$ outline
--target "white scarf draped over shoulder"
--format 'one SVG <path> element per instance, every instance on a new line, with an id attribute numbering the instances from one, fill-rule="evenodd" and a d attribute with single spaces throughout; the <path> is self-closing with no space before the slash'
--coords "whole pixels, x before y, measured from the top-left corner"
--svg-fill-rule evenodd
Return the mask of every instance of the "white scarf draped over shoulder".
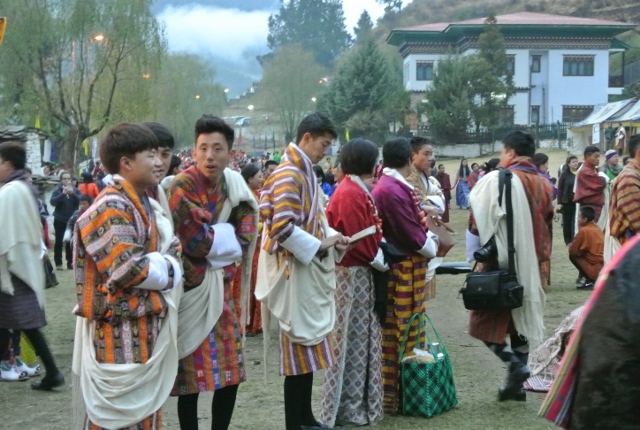
<path id="1" fill-rule="evenodd" d="M 27 185 L 20 180 L 14 180 L 0 187 L 0 233 L 2 237 L 0 241 L 0 291 L 9 295 L 14 295 L 14 288 L 9 275 L 13 274 L 27 284 L 34 292 L 40 307 L 44 309 L 44 270 L 39 262 L 43 254 L 42 226 L 35 198 Z"/>
<path id="2" fill-rule="evenodd" d="M 179 310 L 178 345 L 180 359 L 194 352 L 212 330 L 222 313 L 224 301 L 224 268 L 215 269 L 209 265 L 205 273 L 205 277 L 201 285 L 185 293 L 182 298 Z M 257 232 L 259 217 L 258 202 L 241 175 L 227 167 L 224 171 L 228 194 L 216 223 L 223 223 L 227 222 L 233 208 L 245 201 L 255 212 L 255 231 Z M 245 328 L 250 318 L 248 312 L 250 301 L 249 297 L 252 268 L 252 260 L 257 241 L 257 233 L 251 242 L 248 251 L 242 259 L 241 304 L 241 316 L 240 327 L 244 341 Z"/>
<path id="3" fill-rule="evenodd" d="M 127 428 L 138 423 L 161 408 L 168 397 L 173 387 L 178 368 L 178 307 L 180 303 L 183 289 L 182 281 L 174 281 L 174 288 L 163 294 L 167 304 L 167 313 L 164 319 L 150 358 L 145 364 L 119 364 L 101 363 L 97 361 L 93 341 L 95 326 L 94 322 L 82 317 L 77 318 L 75 343 L 72 368 L 74 375 L 74 402 L 76 406 L 76 423 L 82 423 L 85 409 L 90 421 L 101 428 Z M 155 199 L 150 200 L 160 238 L 158 251 L 163 254 L 167 252 L 171 244 L 174 234 L 171 217 Z M 76 387 L 75 377 L 79 377 L 79 387 Z"/>
<path id="4" fill-rule="evenodd" d="M 523 306 L 512 311 L 512 316 L 517 332 L 528 340 L 530 346 L 534 348 L 544 340 L 544 316 L 545 296 L 541 283 L 538 260 L 535 249 L 533 226 L 526 193 L 518 176 L 514 174 L 511 179 L 512 195 L 512 205 L 514 217 L 514 238 L 516 271 L 518 280 L 524 288 Z M 502 206 L 498 203 L 499 189 L 499 170 L 486 174 L 483 179 L 476 184 L 469 195 L 469 200 L 478 229 L 481 243 L 485 244 L 491 237 L 495 237 L 498 250 L 499 269 L 508 270 L 506 207 L 506 191 L 502 197 Z"/>

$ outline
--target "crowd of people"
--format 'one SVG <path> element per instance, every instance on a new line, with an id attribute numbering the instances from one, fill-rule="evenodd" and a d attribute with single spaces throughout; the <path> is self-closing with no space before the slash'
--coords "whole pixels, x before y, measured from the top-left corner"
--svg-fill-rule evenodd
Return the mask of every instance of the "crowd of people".
<path id="1" fill-rule="evenodd" d="M 530 369 L 529 346 L 543 344 L 545 290 L 550 283 L 552 227 L 555 210 L 562 212 L 563 236 L 571 262 L 578 268 L 579 289 L 592 289 L 599 278 L 590 307 L 572 320 L 583 341 L 579 347 L 578 388 L 570 421 L 579 429 L 608 407 L 619 413 L 620 429 L 640 398 L 635 388 L 629 385 L 630 401 L 606 406 L 579 390 L 582 385 L 604 397 L 623 392 L 603 375 L 588 337 L 591 331 L 621 330 L 618 321 L 637 327 L 636 301 L 627 302 L 620 293 L 633 294 L 626 268 L 619 273 L 613 267 L 632 265 L 640 219 L 636 206 L 640 191 L 640 135 L 628 138 L 629 164 L 617 168 L 618 152 L 607 152 L 600 168 L 598 147 L 586 147 L 581 168 L 574 157 L 568 157 L 557 186 L 549 174 L 549 157 L 536 151 L 533 137 L 517 130 L 506 135 L 500 156 L 480 166 L 462 159 L 453 184 L 442 163 L 436 169 L 433 144 L 425 137 L 393 138 L 383 144 L 381 161 L 377 144 L 358 137 L 345 143 L 335 164 L 325 154 L 338 134 L 330 119 L 316 112 L 302 119 L 294 141 L 282 152 L 259 157 L 233 151 L 234 130 L 220 118 L 206 115 L 196 121 L 193 149 L 177 153 L 172 133 L 160 123 L 122 123 L 108 130 L 100 144 L 100 161 L 83 173 L 79 186 L 67 170 L 60 171 L 60 184 L 51 196 L 55 232 L 54 263 L 58 270 L 73 269 L 78 302 L 72 309 L 77 318 L 73 360 L 73 385 L 80 403 L 78 425 L 88 429 L 118 428 L 157 429 L 162 427 L 162 407 L 168 396 L 178 396 L 177 409 L 181 429 L 198 429 L 198 394 L 213 391 L 211 429 L 229 429 L 240 384 L 246 380 L 244 338 L 262 334 L 268 349 L 272 321 L 278 326 L 279 372 L 284 378 L 284 428 L 292 430 L 375 424 L 386 417 L 402 413 L 400 355 L 411 355 L 418 342 L 418 320 L 408 327 L 411 316 L 425 311 L 425 303 L 436 296 L 434 273 L 445 255 L 453 190 L 458 208 L 469 209 L 468 256 L 482 248 L 487 255 L 474 269 L 482 273 L 506 268 L 508 252 L 504 202 L 500 189 L 500 169 L 512 171 L 511 200 L 517 223 L 515 246 L 517 276 L 525 291 L 522 307 L 503 311 L 470 311 L 469 335 L 482 341 L 508 367 L 506 382 L 497 392 L 498 401 L 525 401 Z M 20 330 L 30 340 L 46 371 L 42 379 L 32 384 L 34 390 L 50 390 L 65 384 L 40 330 L 45 324 L 43 297 L 45 270 L 30 270 L 44 256 L 41 200 L 27 181 L 25 149 L 17 142 L 0 143 L 0 228 L 7 233 L 0 240 L 0 349 L 2 380 L 13 381 L 37 375 L 41 369 L 25 365 L 20 356 Z M 637 333 L 625 328 L 627 335 L 606 341 L 631 364 Z M 312 412 L 313 373 L 325 369 L 320 416 Z M 625 310 L 627 317 L 602 325 L 592 323 L 602 306 Z M 632 380 L 639 371 L 619 365 L 609 377 Z M 551 393 L 549 402 L 574 401 Z M 571 379 L 552 377 L 549 386 Z"/>

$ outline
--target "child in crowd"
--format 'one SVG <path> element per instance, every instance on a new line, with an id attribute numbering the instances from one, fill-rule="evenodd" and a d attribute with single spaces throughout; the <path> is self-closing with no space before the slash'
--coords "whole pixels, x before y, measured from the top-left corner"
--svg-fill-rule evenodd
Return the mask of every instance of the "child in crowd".
<path id="1" fill-rule="evenodd" d="M 602 231 L 594 221 L 595 217 L 595 211 L 593 207 L 587 206 L 581 206 L 578 216 L 578 222 L 579 230 L 569 248 L 569 256 L 570 260 L 579 271 L 579 276 L 582 280 L 577 289 L 586 290 L 592 290 L 595 282 L 604 264 L 603 256 L 604 242 L 604 235 Z"/>
<path id="2" fill-rule="evenodd" d="M 67 223 L 67 227 L 64 235 L 63 242 L 68 242 L 72 239 L 74 227 L 78 218 L 90 207 L 93 202 L 93 198 L 88 195 L 82 194 L 79 199 L 79 207 L 74 213 Z"/>

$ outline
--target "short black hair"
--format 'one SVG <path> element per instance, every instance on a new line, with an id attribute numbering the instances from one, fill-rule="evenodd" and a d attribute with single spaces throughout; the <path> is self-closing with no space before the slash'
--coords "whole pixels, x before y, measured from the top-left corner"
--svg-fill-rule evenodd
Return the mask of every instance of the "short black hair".
<path id="1" fill-rule="evenodd" d="M 252 163 L 245 165 L 240 172 L 246 183 L 252 177 L 259 173 L 260 171 L 259 167 L 255 164 Z"/>
<path id="2" fill-rule="evenodd" d="M 179 167 L 182 162 L 182 159 L 176 155 L 172 155 L 172 156 L 169 168 L 168 174 L 172 174 L 171 173 L 175 168 Z"/>
<path id="3" fill-rule="evenodd" d="M 640 134 L 635 134 L 628 139 L 629 154 L 631 158 L 635 158 L 636 153 L 640 148 Z"/>
<path id="4" fill-rule="evenodd" d="M 296 137 L 296 143 L 300 142 L 306 133 L 310 133 L 313 138 L 316 138 L 324 135 L 329 132 L 335 140 L 338 134 L 335 127 L 330 119 L 326 116 L 317 112 L 306 116 L 298 125 Z"/>
<path id="5" fill-rule="evenodd" d="M 15 141 L 7 141 L 0 144 L 0 157 L 3 159 L 1 160 L 10 162 L 15 170 L 20 170 L 25 168 L 26 164 L 26 150 L 23 144 L 19 142 Z"/>
<path id="6" fill-rule="evenodd" d="M 107 172 L 111 174 L 115 174 L 119 173 L 121 157 L 134 158 L 136 154 L 146 150 L 158 149 L 158 140 L 152 131 L 147 127 L 141 124 L 123 122 L 109 129 L 101 141 L 100 146 L 100 158 Z"/>
<path id="7" fill-rule="evenodd" d="M 569 166 L 571 162 L 571 160 L 576 159 L 577 161 L 578 157 L 574 155 L 571 155 L 566 158 L 565 166 Z"/>
<path id="8" fill-rule="evenodd" d="M 514 150 L 517 156 L 526 157 L 533 157 L 535 153 L 535 141 L 532 135 L 526 132 L 518 130 L 515 130 L 508 133 L 503 140 L 503 144 L 505 148 Z"/>
<path id="9" fill-rule="evenodd" d="M 423 147 L 427 145 L 432 145 L 431 141 L 425 137 L 421 136 L 413 136 L 410 141 L 413 153 L 418 153 L 422 148 Z"/>
<path id="10" fill-rule="evenodd" d="M 546 154 L 542 153 L 535 153 L 533 157 L 534 164 L 537 168 L 538 167 L 548 162 L 549 158 Z"/>
<path id="11" fill-rule="evenodd" d="M 266 169 L 269 168 L 270 165 L 274 165 L 277 166 L 280 164 L 274 160 L 267 160 L 264 165 L 265 170 Z"/>
<path id="12" fill-rule="evenodd" d="M 218 117 L 211 115 L 204 115 L 195 122 L 195 138 L 194 143 L 197 142 L 198 137 L 202 134 L 209 134 L 217 132 L 222 134 L 225 138 L 229 151 L 232 148 L 235 137 L 235 133 L 232 127 L 228 125 L 225 121 Z"/>
<path id="13" fill-rule="evenodd" d="M 597 152 L 598 152 L 599 154 L 600 150 L 597 146 L 591 145 L 587 146 L 586 146 L 584 150 L 584 155 L 585 157 Z"/>
<path id="14" fill-rule="evenodd" d="M 169 129 L 161 123 L 157 122 L 150 121 L 148 122 L 143 122 L 142 124 L 149 128 L 154 134 L 158 140 L 158 148 L 168 148 L 173 149 L 175 145 L 175 140 L 173 135 Z"/>
<path id="15" fill-rule="evenodd" d="M 92 177 L 91 173 L 85 172 L 81 174 L 83 181 L 83 183 L 89 184 L 87 183 L 93 183 L 93 175 Z"/>
<path id="16" fill-rule="evenodd" d="M 478 166 L 479 167 L 478 163 L 475 162 L 471 164 L 471 168 L 475 167 L 473 166 Z"/>
<path id="17" fill-rule="evenodd" d="M 91 196 L 85 194 L 81 194 L 78 201 L 83 202 L 81 201 L 88 202 L 90 206 L 93 202 L 93 200 Z"/>
<path id="18" fill-rule="evenodd" d="M 439 170 L 441 167 L 445 167 L 444 164 L 439 164 L 438 167 Z"/>
<path id="19" fill-rule="evenodd" d="M 589 206 L 580 206 L 580 210 L 579 208 L 580 213 L 583 217 L 589 221 L 594 221 L 595 217 L 595 210 L 593 207 Z"/>
<path id="20" fill-rule="evenodd" d="M 378 147 L 372 142 L 363 138 L 355 138 L 344 144 L 341 151 L 339 162 L 344 173 L 358 176 L 372 173 L 375 167 L 379 154 Z"/>
<path id="21" fill-rule="evenodd" d="M 318 177 L 323 184 L 325 181 L 325 173 L 323 169 L 320 165 L 313 165 L 312 168 L 316 177 Z"/>
<path id="22" fill-rule="evenodd" d="M 412 155 L 412 150 L 410 142 L 407 138 L 401 137 L 396 137 L 386 141 L 383 147 L 383 166 L 390 168 L 402 168 L 409 163 Z"/>

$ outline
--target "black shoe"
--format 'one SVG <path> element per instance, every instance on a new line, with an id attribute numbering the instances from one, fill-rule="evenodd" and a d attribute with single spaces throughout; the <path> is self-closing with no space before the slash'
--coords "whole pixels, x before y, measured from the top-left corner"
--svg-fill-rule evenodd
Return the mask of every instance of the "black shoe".
<path id="1" fill-rule="evenodd" d="M 64 385 L 65 381 L 64 377 L 62 373 L 59 372 L 53 376 L 47 375 L 44 376 L 41 381 L 32 382 L 31 387 L 34 390 L 49 391 L 56 387 Z"/>
<path id="2" fill-rule="evenodd" d="M 498 395 L 498 401 L 502 402 L 503 401 L 510 401 L 526 402 L 526 391 L 522 388 L 515 390 L 510 391 L 505 388 L 500 388 Z"/>
<path id="3" fill-rule="evenodd" d="M 594 282 L 586 281 L 580 285 L 575 288 L 578 290 L 593 290 L 594 288 Z"/>

